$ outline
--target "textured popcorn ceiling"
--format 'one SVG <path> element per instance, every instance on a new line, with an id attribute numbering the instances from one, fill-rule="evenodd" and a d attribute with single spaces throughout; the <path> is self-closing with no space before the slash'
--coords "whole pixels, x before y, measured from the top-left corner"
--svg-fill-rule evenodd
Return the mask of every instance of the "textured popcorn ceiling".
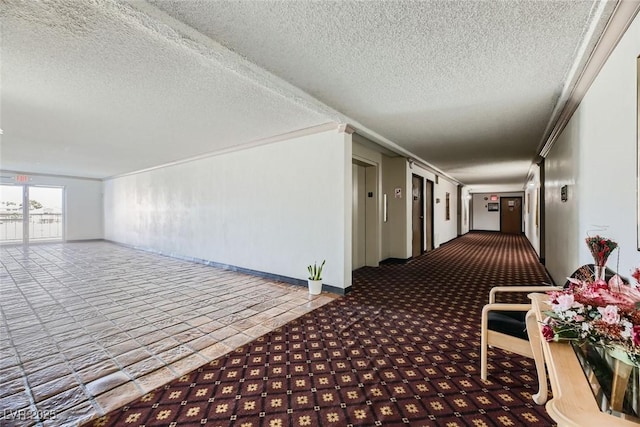
<path id="1" fill-rule="evenodd" d="M 563 89 L 571 84 L 571 67 L 581 64 L 616 3 L 574 0 L 540 1 L 287 1 L 216 1 L 84 2 L 60 0 L 46 3 L 9 1 L 2 4 L 2 168 L 99 177 L 111 176 L 230 147 L 332 121 L 352 122 L 360 133 L 396 144 L 467 184 L 523 182 Z M 595 23 L 596 33 L 587 31 Z"/>

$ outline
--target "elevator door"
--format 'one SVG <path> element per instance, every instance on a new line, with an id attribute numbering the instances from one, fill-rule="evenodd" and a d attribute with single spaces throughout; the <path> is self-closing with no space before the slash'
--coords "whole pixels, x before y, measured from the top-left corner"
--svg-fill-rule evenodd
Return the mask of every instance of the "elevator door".
<path id="1" fill-rule="evenodd" d="M 363 165 L 352 164 L 353 181 L 352 212 L 352 269 L 354 270 L 366 265 L 366 188 L 365 184 L 366 178 L 366 169 Z"/>

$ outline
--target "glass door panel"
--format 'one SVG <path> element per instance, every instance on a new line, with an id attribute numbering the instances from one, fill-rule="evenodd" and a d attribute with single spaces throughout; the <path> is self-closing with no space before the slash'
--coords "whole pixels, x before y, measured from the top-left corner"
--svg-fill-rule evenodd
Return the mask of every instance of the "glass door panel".
<path id="1" fill-rule="evenodd" d="M 22 242 L 24 233 L 23 200 L 23 186 L 13 185 L 0 185 L 0 242 Z"/>
<path id="2" fill-rule="evenodd" d="M 29 200 L 29 241 L 61 240 L 63 236 L 63 189 L 58 187 L 39 187 L 31 186 L 28 188 Z"/>

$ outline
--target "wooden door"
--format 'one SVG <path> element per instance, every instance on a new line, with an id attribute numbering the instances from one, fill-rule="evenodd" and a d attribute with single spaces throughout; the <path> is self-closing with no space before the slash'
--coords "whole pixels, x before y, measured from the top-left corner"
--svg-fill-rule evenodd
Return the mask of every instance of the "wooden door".
<path id="1" fill-rule="evenodd" d="M 517 234 L 522 234 L 522 197 L 500 197 L 500 230 L 502 233 Z"/>
<path id="2" fill-rule="evenodd" d="M 424 189 L 423 180 L 420 176 L 413 175 L 412 180 L 412 257 L 418 256 L 423 253 L 424 231 L 424 212 L 423 195 Z"/>

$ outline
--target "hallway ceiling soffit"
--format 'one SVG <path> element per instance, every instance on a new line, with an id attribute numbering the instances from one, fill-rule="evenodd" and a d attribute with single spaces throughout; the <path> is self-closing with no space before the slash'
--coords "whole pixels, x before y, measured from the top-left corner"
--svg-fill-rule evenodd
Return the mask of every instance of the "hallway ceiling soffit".
<path id="1" fill-rule="evenodd" d="M 523 183 L 560 98 L 572 83 L 572 69 L 579 69 L 598 38 L 616 3 L 589 0 L 484 2 L 438 0 L 423 2 L 156 1 L 124 3 L 112 0 L 89 3 L 61 0 L 48 3 L 5 1 L 2 6 L 2 168 L 95 177 L 112 176 L 214 152 L 330 122 L 349 123 L 360 134 L 400 154 L 422 161 L 466 184 Z"/>

